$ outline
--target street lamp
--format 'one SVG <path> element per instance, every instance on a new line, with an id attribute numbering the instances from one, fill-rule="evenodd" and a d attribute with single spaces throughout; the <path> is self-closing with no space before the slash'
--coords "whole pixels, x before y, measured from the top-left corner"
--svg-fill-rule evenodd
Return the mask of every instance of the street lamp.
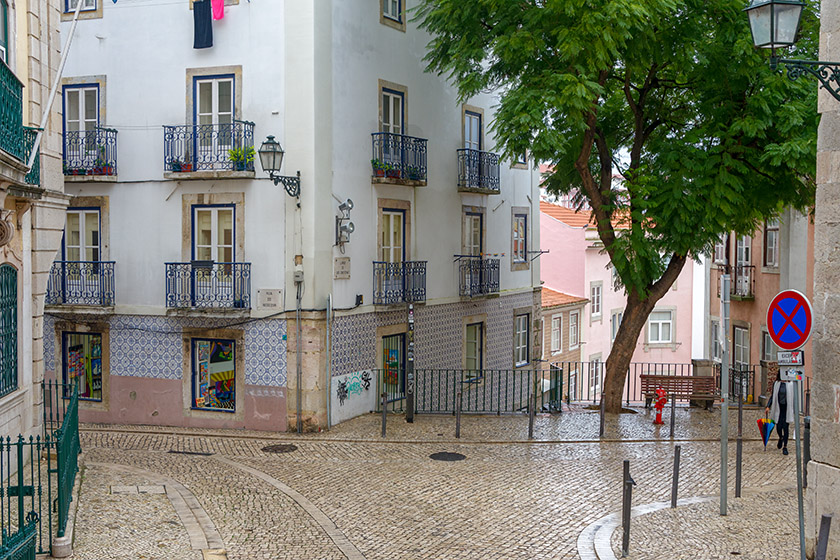
<path id="1" fill-rule="evenodd" d="M 293 197 L 300 197 L 300 174 L 299 170 L 295 176 L 285 176 L 279 175 L 284 154 L 284 151 L 279 143 L 275 140 L 274 136 L 269 135 L 258 150 L 260 161 L 264 171 L 268 172 L 275 185 L 282 183 L 287 193 Z"/>
<path id="2" fill-rule="evenodd" d="M 807 73 L 817 78 L 825 89 L 840 102 L 840 63 L 834 62 L 787 59 L 779 59 L 776 55 L 776 49 L 789 47 L 794 45 L 799 28 L 802 14 L 805 4 L 800 0 L 753 0 L 745 10 L 748 16 L 754 45 L 759 48 L 771 48 L 770 66 L 774 69 L 781 63 L 786 65 L 788 78 L 794 81 Z"/>

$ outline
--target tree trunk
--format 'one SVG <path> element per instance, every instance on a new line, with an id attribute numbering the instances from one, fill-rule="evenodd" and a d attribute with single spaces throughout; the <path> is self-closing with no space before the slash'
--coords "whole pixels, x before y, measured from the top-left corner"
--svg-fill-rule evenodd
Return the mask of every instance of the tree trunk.
<path id="1" fill-rule="evenodd" d="M 633 357 L 639 337 L 650 313 L 658 300 L 649 297 L 645 300 L 640 300 L 636 297 L 628 296 L 622 320 L 610 353 L 606 362 L 605 376 L 602 391 L 605 411 L 609 413 L 620 413 L 623 392 L 628 369 Z"/>

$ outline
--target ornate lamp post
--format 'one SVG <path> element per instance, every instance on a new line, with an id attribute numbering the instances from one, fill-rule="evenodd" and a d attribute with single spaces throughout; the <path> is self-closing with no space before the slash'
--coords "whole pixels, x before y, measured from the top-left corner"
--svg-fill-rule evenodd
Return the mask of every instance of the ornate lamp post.
<path id="1" fill-rule="evenodd" d="M 295 176 L 285 176 L 279 175 L 284 154 L 284 151 L 279 143 L 275 140 L 274 136 L 269 135 L 258 150 L 260 161 L 264 171 L 268 172 L 275 185 L 282 183 L 287 193 L 293 197 L 299 198 L 300 194 L 300 174 L 299 170 Z"/>

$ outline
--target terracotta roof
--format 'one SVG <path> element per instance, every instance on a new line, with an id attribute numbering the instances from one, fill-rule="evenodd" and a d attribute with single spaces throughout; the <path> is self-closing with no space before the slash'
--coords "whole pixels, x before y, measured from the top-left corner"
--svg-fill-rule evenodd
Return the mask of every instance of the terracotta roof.
<path id="1" fill-rule="evenodd" d="M 560 292 L 543 287 L 541 294 L 542 300 L 542 307 L 544 308 L 568 305 L 578 303 L 587 303 L 589 299 Z"/>
<path id="2" fill-rule="evenodd" d="M 577 212 L 568 208 L 540 200 L 540 211 L 545 214 L 571 227 L 582 228 L 587 227 L 590 223 L 590 214 L 587 212 Z"/>

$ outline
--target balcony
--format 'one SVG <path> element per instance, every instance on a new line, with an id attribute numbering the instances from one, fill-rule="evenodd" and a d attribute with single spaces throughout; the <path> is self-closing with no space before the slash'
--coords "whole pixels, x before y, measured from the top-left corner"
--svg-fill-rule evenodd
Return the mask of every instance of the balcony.
<path id="1" fill-rule="evenodd" d="M 115 301 L 115 292 L 114 261 L 55 261 L 51 267 L 47 285 L 46 300 L 46 305 L 75 305 L 109 307 L 113 306 Z"/>
<path id="2" fill-rule="evenodd" d="M 730 289 L 730 298 L 736 301 L 755 300 L 755 266 L 749 265 L 718 265 L 719 275 L 727 274 L 731 274 Z M 720 279 L 719 277 L 718 293 L 720 296 Z"/>
<path id="3" fill-rule="evenodd" d="M 387 305 L 392 304 L 426 302 L 426 261 L 387 262 L 375 261 L 373 265 L 373 304 L 378 305 Z"/>
<path id="4" fill-rule="evenodd" d="M 399 134 L 381 132 L 372 134 L 372 182 L 398 184 L 412 186 L 425 186 L 427 182 L 427 139 L 418 138 Z"/>
<path id="5" fill-rule="evenodd" d="M 34 160 L 31 168 L 25 177 L 25 184 L 40 188 L 40 146 L 38 152 Z M 28 159 L 34 146 L 35 140 L 40 129 L 29 127 L 24 127 L 24 144 L 25 148 L 24 155 L 24 162 L 28 163 Z"/>
<path id="6" fill-rule="evenodd" d="M 457 187 L 459 192 L 468 192 L 488 194 L 500 194 L 499 165 L 499 154 L 470 149 L 458 149 L 457 153 L 458 161 L 458 180 Z"/>
<path id="7" fill-rule="evenodd" d="M 172 126 L 164 126 L 164 174 L 165 178 L 190 179 L 219 178 L 254 178 L 254 122 L 236 120 L 231 123 L 219 124 Z"/>
<path id="8" fill-rule="evenodd" d="M 0 60 L 0 148 L 19 161 L 23 161 L 25 156 L 25 148 L 22 117 L 23 113 L 22 96 L 23 85 L 7 65 Z"/>
<path id="9" fill-rule="evenodd" d="M 247 310 L 251 308 L 250 293 L 250 263 L 240 263 L 204 261 L 194 261 L 183 263 L 165 263 L 166 271 L 166 308 L 229 309 Z"/>
<path id="10" fill-rule="evenodd" d="M 100 180 L 111 181 L 116 180 L 117 170 L 117 130 L 103 127 L 97 127 L 92 130 L 76 131 L 64 131 L 63 160 L 63 168 L 64 174 L 70 181 L 96 181 Z"/>
<path id="11" fill-rule="evenodd" d="M 459 265 L 459 294 L 463 297 L 472 297 L 489 295 L 498 293 L 500 288 L 500 259 L 483 258 L 478 256 L 456 255 Z"/>

